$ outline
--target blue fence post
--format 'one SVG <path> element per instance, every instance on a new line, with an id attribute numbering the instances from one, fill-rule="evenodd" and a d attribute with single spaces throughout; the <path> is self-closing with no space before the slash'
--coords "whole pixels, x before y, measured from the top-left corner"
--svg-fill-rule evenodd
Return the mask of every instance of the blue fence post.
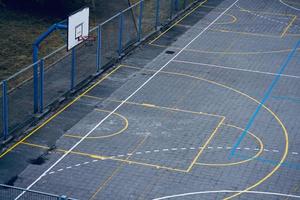
<path id="1" fill-rule="evenodd" d="M 143 11 L 143 5 L 144 1 L 140 1 L 140 10 L 139 17 L 138 32 L 138 41 L 141 41 L 142 37 L 142 25 Z"/>
<path id="2" fill-rule="evenodd" d="M 123 32 L 123 21 L 124 21 L 123 17 L 123 13 L 122 11 L 119 15 L 119 31 L 118 46 L 118 52 L 120 57 L 122 53 L 122 49 L 124 48 L 122 48 Z"/>
<path id="3" fill-rule="evenodd" d="M 75 56 L 76 52 L 74 47 L 72 50 L 72 58 L 71 73 L 71 89 L 72 91 L 75 86 L 75 73 L 76 69 L 75 71 L 76 67 L 76 54 Z"/>
<path id="4" fill-rule="evenodd" d="M 175 0 L 175 11 L 177 12 L 179 9 L 179 0 Z"/>
<path id="5" fill-rule="evenodd" d="M 156 0 L 156 30 L 158 30 L 158 28 L 160 25 L 160 0 Z"/>
<path id="6" fill-rule="evenodd" d="M 39 93 L 39 97 L 40 103 L 39 101 L 40 109 L 40 113 L 43 113 L 44 105 L 44 59 L 41 59 L 40 64 L 40 70 L 39 68 L 40 74 L 39 87 L 40 91 Z"/>
<path id="7" fill-rule="evenodd" d="M 38 87 L 38 63 L 40 62 L 38 62 L 34 64 L 33 68 L 33 72 L 34 86 L 34 113 L 35 115 L 38 111 L 38 107 L 39 97 L 38 92 L 39 94 Z"/>
<path id="8" fill-rule="evenodd" d="M 97 32 L 98 36 L 97 52 L 97 73 L 99 72 L 101 67 L 102 67 L 102 59 L 101 61 L 102 57 L 102 25 L 99 25 L 98 28 Z"/>
<path id="9" fill-rule="evenodd" d="M 184 10 L 186 7 L 187 0 L 184 0 L 183 5 Z"/>
<path id="10" fill-rule="evenodd" d="M 5 79 L 2 83 L 2 112 L 3 128 L 3 139 L 6 140 L 8 135 L 8 103 L 7 86 L 7 82 Z"/>

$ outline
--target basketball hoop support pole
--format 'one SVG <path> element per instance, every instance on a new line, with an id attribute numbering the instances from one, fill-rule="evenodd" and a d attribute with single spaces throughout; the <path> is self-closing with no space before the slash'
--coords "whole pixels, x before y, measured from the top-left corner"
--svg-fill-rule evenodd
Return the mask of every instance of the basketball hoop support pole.
<path id="1" fill-rule="evenodd" d="M 56 23 L 49 27 L 49 29 L 38 37 L 33 44 L 33 63 L 37 63 L 38 59 L 39 47 L 40 43 L 47 38 L 50 34 L 56 30 L 65 29 L 69 28 L 68 27 L 67 25 Z M 34 67 L 34 105 L 34 113 L 38 113 L 38 105 L 39 99 L 37 93 L 38 95 L 38 67 Z"/>

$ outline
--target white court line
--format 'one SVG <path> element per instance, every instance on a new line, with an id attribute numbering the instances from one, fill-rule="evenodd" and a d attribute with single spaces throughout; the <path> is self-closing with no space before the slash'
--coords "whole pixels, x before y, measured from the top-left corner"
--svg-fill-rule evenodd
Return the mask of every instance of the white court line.
<path id="1" fill-rule="evenodd" d="M 49 172 L 59 163 L 79 145 L 84 140 L 96 129 L 108 118 L 113 114 L 123 105 L 132 97 L 139 91 L 148 83 L 159 73 L 170 63 L 181 53 L 191 44 L 197 39 L 205 32 L 219 19 L 239 1 L 240 0 L 237 0 L 232 4 L 224 11 L 214 20 L 206 27 L 182 49 L 177 53 L 164 65 L 158 70 L 148 79 L 130 95 L 124 100 L 112 111 L 105 117 L 93 128 L 84 136 L 73 146 L 53 164 L 46 170 L 33 182 L 26 188 L 28 190 L 32 188 L 37 182 Z M 14 199 L 17 200 L 25 194 L 25 191 L 19 195 Z"/>
<path id="2" fill-rule="evenodd" d="M 277 193 L 273 192 L 255 191 L 246 191 L 224 190 L 220 190 L 218 191 L 204 191 L 196 192 L 186 193 L 174 195 L 167 196 L 153 199 L 154 200 L 158 200 L 169 199 L 173 198 L 189 196 L 203 194 L 209 194 L 226 193 L 241 193 L 256 194 L 269 195 L 276 196 L 287 197 L 300 199 L 300 196 L 296 195 L 289 194 Z"/>
<path id="3" fill-rule="evenodd" d="M 300 9 L 298 8 L 296 8 L 286 3 L 281 0 L 279 0 L 279 2 L 290 8 L 295 10 L 300 11 Z"/>
<path id="4" fill-rule="evenodd" d="M 227 67 L 226 66 L 210 64 L 197 62 L 193 62 L 180 60 L 175 60 L 174 58 L 173 62 L 188 64 L 197 65 L 201 65 L 211 67 L 224 69 L 240 71 L 247 72 L 262 74 L 276 76 L 278 76 L 279 74 L 276 73 L 267 72 L 254 70 L 245 69 L 241 68 Z M 299 79 L 300 77 L 300 76 L 291 75 L 285 74 L 280 74 L 280 75 L 280 76 L 284 77 L 293 78 Z"/>

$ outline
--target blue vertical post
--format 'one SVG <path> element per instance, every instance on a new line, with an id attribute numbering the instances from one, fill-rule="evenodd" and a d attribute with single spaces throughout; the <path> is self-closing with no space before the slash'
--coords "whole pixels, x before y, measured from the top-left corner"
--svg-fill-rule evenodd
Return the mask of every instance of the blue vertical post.
<path id="1" fill-rule="evenodd" d="M 175 11 L 177 12 L 179 9 L 179 0 L 175 0 Z"/>
<path id="2" fill-rule="evenodd" d="M 99 72 L 102 65 L 102 59 L 101 61 L 102 57 L 102 25 L 99 25 L 97 30 L 98 34 L 97 32 L 98 36 L 96 37 L 98 37 L 97 52 L 97 73 Z"/>
<path id="3" fill-rule="evenodd" d="M 140 10 L 139 17 L 138 32 L 138 41 L 141 41 L 142 37 L 142 25 L 143 11 L 143 5 L 144 1 L 140 1 Z"/>
<path id="4" fill-rule="evenodd" d="M 158 30 L 158 28 L 160 25 L 160 0 L 156 0 L 156 30 Z"/>
<path id="5" fill-rule="evenodd" d="M 38 62 L 34 64 L 33 69 L 33 77 L 34 81 L 33 79 L 34 87 L 34 113 L 35 115 L 38 111 L 38 107 L 39 97 L 38 92 L 39 94 L 38 87 L 38 63 L 40 62 Z"/>
<path id="6" fill-rule="evenodd" d="M 8 135 L 8 104 L 7 87 L 7 82 L 5 79 L 2 83 L 2 112 L 3 128 L 3 139 L 6 140 Z"/>
<path id="7" fill-rule="evenodd" d="M 76 52 L 74 47 L 72 50 L 72 58 L 71 73 L 71 89 L 72 91 L 75 86 L 75 78 L 76 62 L 76 54 L 75 56 Z"/>
<path id="8" fill-rule="evenodd" d="M 184 10 L 186 8 L 187 0 L 184 0 L 183 5 Z"/>
<path id="9" fill-rule="evenodd" d="M 123 32 L 123 24 L 124 18 L 123 20 L 124 16 L 123 18 L 123 13 L 122 11 L 119 15 L 119 30 L 118 45 L 118 52 L 120 57 L 122 53 L 122 49 L 124 48 L 122 48 Z"/>
<path id="10" fill-rule="evenodd" d="M 39 97 L 40 103 L 39 101 L 40 109 L 40 113 L 43 113 L 44 105 L 44 59 L 41 59 L 40 64 L 40 71 L 39 69 L 40 73 L 39 87 L 40 91 L 39 93 Z"/>

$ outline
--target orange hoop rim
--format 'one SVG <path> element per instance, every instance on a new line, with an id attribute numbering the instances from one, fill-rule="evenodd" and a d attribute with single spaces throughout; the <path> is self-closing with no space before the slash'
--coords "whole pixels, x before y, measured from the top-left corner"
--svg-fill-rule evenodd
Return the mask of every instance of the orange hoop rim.
<path id="1" fill-rule="evenodd" d="M 80 36 L 76 39 L 79 41 L 95 41 L 96 39 L 96 37 L 94 36 Z"/>

